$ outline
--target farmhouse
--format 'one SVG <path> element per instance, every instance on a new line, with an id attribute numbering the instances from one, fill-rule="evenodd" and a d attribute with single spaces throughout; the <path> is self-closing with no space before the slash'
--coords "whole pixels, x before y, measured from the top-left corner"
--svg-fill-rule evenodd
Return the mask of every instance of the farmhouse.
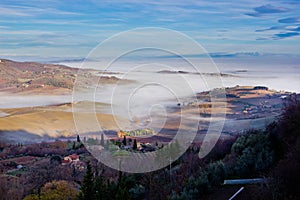
<path id="1" fill-rule="evenodd" d="M 70 167 L 74 167 L 74 169 L 76 169 L 80 171 L 84 171 L 85 167 L 85 163 L 79 160 L 79 156 L 76 154 L 71 154 L 73 155 L 66 156 L 62 161 L 62 165 L 69 165 Z"/>
<path id="2" fill-rule="evenodd" d="M 74 162 L 78 162 L 79 160 L 79 156 L 77 154 L 73 154 L 65 157 L 64 158 L 62 161 L 62 165 L 65 165 L 70 164 Z"/>

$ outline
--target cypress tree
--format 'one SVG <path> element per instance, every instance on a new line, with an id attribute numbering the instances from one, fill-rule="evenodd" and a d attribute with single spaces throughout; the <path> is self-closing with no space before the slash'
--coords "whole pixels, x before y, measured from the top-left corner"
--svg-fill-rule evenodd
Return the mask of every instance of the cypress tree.
<path id="1" fill-rule="evenodd" d="M 134 139 L 133 150 L 136 150 L 137 148 L 137 143 L 136 139 Z"/>
<path id="2" fill-rule="evenodd" d="M 122 172 L 120 170 L 119 172 L 119 176 L 118 181 L 117 190 L 115 198 L 117 200 L 130 200 L 131 198 L 130 199 L 130 194 L 126 185 L 126 176 L 123 176 Z"/>
<path id="3" fill-rule="evenodd" d="M 123 138 L 122 144 L 123 143 L 124 146 L 128 145 L 127 144 L 126 137 L 125 135 Z"/>
<path id="4" fill-rule="evenodd" d="M 100 143 L 103 148 L 105 146 L 104 139 L 104 134 L 102 132 L 101 137 Z"/>
<path id="5" fill-rule="evenodd" d="M 93 175 L 92 168 L 89 162 L 87 164 L 87 170 L 85 175 L 84 176 L 83 182 L 81 187 L 80 190 L 80 194 L 79 199 L 84 200 L 89 200 L 93 199 Z"/>

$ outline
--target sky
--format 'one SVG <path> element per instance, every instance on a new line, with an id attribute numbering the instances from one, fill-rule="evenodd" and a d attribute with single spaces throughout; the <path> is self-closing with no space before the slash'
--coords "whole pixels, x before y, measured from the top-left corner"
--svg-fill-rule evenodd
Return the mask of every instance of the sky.
<path id="1" fill-rule="evenodd" d="M 0 58 L 22 58 L 26 59 L 49 58 L 73 59 L 86 57 L 89 52 L 102 41 L 117 33 L 135 28 L 146 27 L 160 27 L 179 31 L 194 39 L 213 55 L 265 55 L 269 54 L 298 55 L 300 51 L 300 0 L 294 0 L 184 0 L 118 0 L 37 0 L 0 0 Z"/>

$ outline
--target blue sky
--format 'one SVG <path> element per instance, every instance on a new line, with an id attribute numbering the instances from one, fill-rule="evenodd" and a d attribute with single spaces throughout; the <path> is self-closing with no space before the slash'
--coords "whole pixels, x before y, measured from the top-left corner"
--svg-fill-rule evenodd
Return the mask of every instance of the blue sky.
<path id="1" fill-rule="evenodd" d="M 100 42 L 116 33 L 139 27 L 161 27 L 183 32 L 197 41 L 210 53 L 232 54 L 243 52 L 257 52 L 261 54 L 298 54 L 300 50 L 300 0 L 241 0 L 237 1 L 231 0 L 162 0 L 158 1 L 150 0 L 81 0 L 0 0 L 0 57 L 20 57 L 35 58 L 39 57 L 82 58 Z"/>

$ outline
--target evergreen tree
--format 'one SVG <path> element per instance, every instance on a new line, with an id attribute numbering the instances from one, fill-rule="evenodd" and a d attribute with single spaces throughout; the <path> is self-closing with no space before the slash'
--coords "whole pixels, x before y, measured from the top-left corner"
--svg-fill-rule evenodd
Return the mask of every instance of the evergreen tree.
<path id="1" fill-rule="evenodd" d="M 104 139 L 104 134 L 102 132 L 101 137 L 101 139 L 100 143 L 103 148 L 105 146 Z"/>
<path id="2" fill-rule="evenodd" d="M 130 199 L 130 194 L 127 187 L 126 182 L 126 176 L 123 176 L 121 171 L 119 171 L 119 176 L 118 181 L 117 192 L 115 198 L 117 200 L 130 200 L 131 198 Z"/>
<path id="3" fill-rule="evenodd" d="M 80 194 L 79 199 L 82 200 L 89 200 L 93 199 L 93 175 L 92 168 L 89 162 L 87 164 L 87 170 L 85 175 L 83 181 L 82 185 L 80 189 Z"/>
<path id="4" fill-rule="evenodd" d="M 134 139 L 133 150 L 136 150 L 137 148 L 137 143 L 136 139 Z"/>
<path id="5" fill-rule="evenodd" d="M 77 135 L 77 141 L 78 143 L 81 142 L 79 135 Z"/>
<path id="6" fill-rule="evenodd" d="M 97 177 L 94 183 L 94 187 L 95 199 L 103 200 L 110 199 L 108 195 L 109 192 L 107 187 L 104 183 L 102 177 Z"/>
<path id="7" fill-rule="evenodd" d="M 175 160 L 180 156 L 181 152 L 181 148 L 179 143 L 178 140 L 174 140 L 176 141 L 171 143 L 170 144 L 168 147 L 168 153 L 170 158 L 168 159 L 172 159 L 173 162 Z"/>
<path id="8" fill-rule="evenodd" d="M 127 144 L 126 137 L 125 135 L 123 138 L 122 144 L 123 143 L 124 146 L 128 145 Z"/>
<path id="9" fill-rule="evenodd" d="M 110 141 L 108 140 L 106 140 L 106 143 L 105 148 L 108 150 L 110 150 L 110 147 L 109 149 L 110 145 Z"/>

